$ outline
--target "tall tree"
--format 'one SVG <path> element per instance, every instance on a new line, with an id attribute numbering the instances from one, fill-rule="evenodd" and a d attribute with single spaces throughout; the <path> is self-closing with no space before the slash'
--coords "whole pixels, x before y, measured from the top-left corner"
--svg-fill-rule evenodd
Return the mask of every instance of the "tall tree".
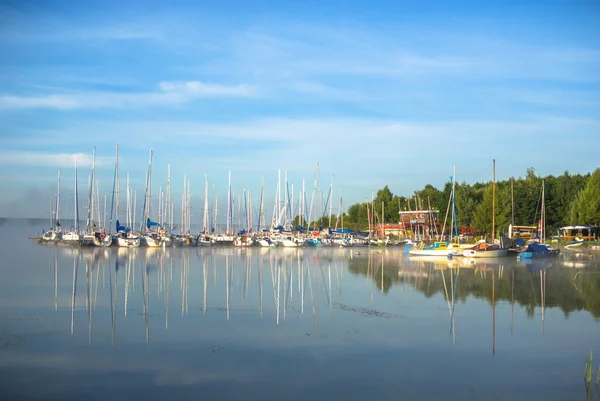
<path id="1" fill-rule="evenodd" d="M 595 170 L 587 182 L 585 188 L 580 191 L 572 205 L 571 214 L 571 224 L 581 224 L 600 225 L 600 168 Z"/>

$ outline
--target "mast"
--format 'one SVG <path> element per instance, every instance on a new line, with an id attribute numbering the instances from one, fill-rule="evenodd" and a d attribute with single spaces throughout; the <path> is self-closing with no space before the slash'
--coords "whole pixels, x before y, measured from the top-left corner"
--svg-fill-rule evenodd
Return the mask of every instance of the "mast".
<path id="1" fill-rule="evenodd" d="M 118 142 L 116 145 L 116 152 L 115 169 L 113 183 L 113 192 L 111 201 L 110 224 L 109 232 L 112 232 L 113 222 L 113 209 L 116 203 L 116 209 L 117 211 L 115 220 L 118 220 L 118 194 L 117 196 L 118 190 Z M 115 201 L 116 198 L 116 202 Z"/>
<path id="2" fill-rule="evenodd" d="M 329 198 L 332 197 L 332 193 L 334 184 L 334 175 L 332 175 L 332 179 L 329 194 L 328 199 L 329 205 L 329 216 L 328 220 L 329 224 L 329 228 L 331 227 L 331 223 L 332 209 L 333 202 L 331 201 L 329 201 Z"/>
<path id="3" fill-rule="evenodd" d="M 204 203 L 203 224 L 203 231 L 205 235 L 207 233 L 208 223 L 208 179 L 206 173 L 205 176 L 205 186 Z"/>
<path id="4" fill-rule="evenodd" d="M 75 180 L 74 189 L 75 215 L 75 220 L 74 224 L 76 233 L 79 233 L 79 220 L 78 199 L 78 188 L 77 167 L 77 156 L 75 156 Z"/>
<path id="5" fill-rule="evenodd" d="M 226 230 L 226 235 L 230 235 L 231 231 L 232 219 L 232 209 L 231 205 L 232 201 L 231 196 L 232 195 L 231 190 L 231 171 L 229 171 L 228 176 L 228 188 L 227 197 L 228 195 L 227 202 L 227 209 Z"/>
<path id="6" fill-rule="evenodd" d="M 56 200 L 55 217 L 55 230 L 58 230 L 58 227 L 60 227 L 59 216 L 60 195 L 60 169 L 58 169 L 58 175 L 57 194 Z"/>
<path id="7" fill-rule="evenodd" d="M 511 177 L 511 225 L 514 226 L 514 217 L 515 213 L 514 208 L 514 178 Z"/>
<path id="8" fill-rule="evenodd" d="M 495 237 L 495 200 L 496 180 L 495 159 L 493 159 L 493 175 L 492 190 L 493 194 L 492 203 L 492 242 L 494 241 Z"/>
<path id="9" fill-rule="evenodd" d="M 140 231 L 143 232 L 145 231 L 144 227 L 150 215 L 150 197 L 151 185 L 150 187 L 151 180 L 151 176 L 152 158 L 153 152 L 151 149 L 150 152 L 148 170 L 146 174 L 146 185 L 144 201 L 143 210 L 143 215 L 140 227 Z M 135 215 L 135 209 L 134 211 L 134 217 Z M 134 219 L 135 221 L 135 216 Z"/>
<path id="10" fill-rule="evenodd" d="M 116 152 L 115 173 L 115 187 L 116 185 L 115 192 L 115 196 L 116 200 L 115 205 L 115 219 L 118 220 L 119 218 L 119 181 L 118 162 L 119 158 L 118 149 L 118 142 L 116 145 Z"/>
<path id="11" fill-rule="evenodd" d="M 172 224 L 171 219 L 172 221 L 171 200 L 171 171 L 170 162 L 168 165 L 167 190 L 166 199 L 167 213 L 167 217 L 166 222 L 169 227 L 169 232 L 172 228 Z"/>
<path id="12" fill-rule="evenodd" d="M 93 216 L 94 200 L 93 190 L 94 188 L 94 182 L 95 176 L 94 178 L 95 168 L 95 155 L 96 149 L 94 145 L 93 150 L 92 167 L 90 179 L 90 184 L 88 198 L 88 204 L 87 227 L 88 230 L 92 228 L 94 215 Z"/>
<path id="13" fill-rule="evenodd" d="M 53 197 L 52 186 L 53 185 L 50 185 L 49 204 L 49 217 L 50 229 L 51 231 L 54 227 L 53 204 L 52 206 Z"/>
<path id="14" fill-rule="evenodd" d="M 261 181 L 261 192 L 260 199 L 259 212 L 258 223 L 258 227 L 257 231 L 259 232 L 263 229 L 264 211 L 264 176 Z"/>
<path id="15" fill-rule="evenodd" d="M 545 184 L 543 179 L 542 182 L 542 194 L 541 215 L 541 236 L 540 234 L 541 243 L 545 243 L 545 236 L 546 232 L 545 227 L 545 197 Z"/>
<path id="16" fill-rule="evenodd" d="M 187 185 L 186 175 L 184 175 L 183 184 L 182 200 L 181 207 L 180 226 L 180 230 L 182 234 L 185 233 L 185 218 L 186 208 L 185 204 L 186 194 L 186 183 Z"/>

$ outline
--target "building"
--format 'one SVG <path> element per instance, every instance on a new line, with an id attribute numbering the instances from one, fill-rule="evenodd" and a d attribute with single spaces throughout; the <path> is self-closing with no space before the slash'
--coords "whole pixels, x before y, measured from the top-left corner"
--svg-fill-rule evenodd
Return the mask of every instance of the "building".
<path id="1" fill-rule="evenodd" d="M 409 238 L 422 239 L 431 239 L 440 233 L 439 210 L 418 210 L 414 211 L 399 211 L 399 223 L 404 227 L 404 236 Z"/>

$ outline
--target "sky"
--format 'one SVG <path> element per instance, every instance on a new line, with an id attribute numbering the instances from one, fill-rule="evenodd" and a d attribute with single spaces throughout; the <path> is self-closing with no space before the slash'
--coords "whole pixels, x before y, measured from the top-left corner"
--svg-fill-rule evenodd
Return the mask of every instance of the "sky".
<path id="1" fill-rule="evenodd" d="M 229 170 L 235 195 L 247 188 L 257 205 L 263 179 L 266 199 L 274 199 L 278 172 L 286 172 L 297 197 L 304 178 L 309 199 L 319 163 L 319 186 L 326 194 L 333 178 L 336 209 L 343 190 L 342 207 L 371 198 L 371 191 L 388 185 L 394 194 L 408 195 L 430 183 L 441 188 L 457 168 L 457 180 L 473 183 L 492 179 L 492 159 L 496 159 L 498 179 L 522 176 L 530 166 L 540 174 L 586 173 L 600 167 L 600 4 L 596 1 L 376 1 L 224 1 L 101 1 L 0 1 L 0 216 L 41 217 L 48 215 L 48 197 L 60 167 L 63 210 L 72 209 L 74 155 L 79 158 L 79 192 L 85 194 L 94 146 L 101 194 L 111 194 L 114 174 L 115 144 L 119 143 L 121 188 L 127 172 L 139 196 L 143 192 L 149 152 L 153 150 L 153 190 L 167 185 L 167 165 L 171 163 L 172 193 L 177 200 L 182 191 L 184 174 L 190 181 L 194 203 L 202 205 L 205 174 L 217 197 L 225 201 Z"/>

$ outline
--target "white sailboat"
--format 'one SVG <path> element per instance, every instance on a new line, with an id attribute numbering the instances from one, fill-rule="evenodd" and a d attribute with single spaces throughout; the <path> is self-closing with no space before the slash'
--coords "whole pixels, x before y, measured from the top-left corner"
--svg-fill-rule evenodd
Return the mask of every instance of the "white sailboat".
<path id="1" fill-rule="evenodd" d="M 166 234 L 166 230 L 152 231 L 151 227 L 161 228 L 159 224 L 150 221 L 150 205 L 151 183 L 152 161 L 153 151 L 150 150 L 149 164 L 146 176 L 146 185 L 144 205 L 144 217 L 141 224 L 140 231 L 145 233 L 141 235 L 141 243 L 146 246 L 151 247 L 165 247 L 171 245 L 171 240 Z"/>
<path id="2" fill-rule="evenodd" d="M 95 185 L 95 163 L 96 147 L 93 148 L 92 168 L 89 185 L 88 208 L 87 226 L 86 231 L 83 236 L 83 243 L 87 245 L 102 246 L 110 246 L 112 243 L 112 236 L 105 231 L 105 229 L 97 226 L 94 220 L 95 214 L 95 206 L 97 209 L 94 193 Z"/>
<path id="3" fill-rule="evenodd" d="M 73 228 L 67 232 L 63 233 L 62 238 L 63 243 L 76 245 L 75 244 L 80 244 L 79 223 L 78 196 L 78 188 L 77 165 L 77 158 L 75 155 L 74 164 L 74 224 Z"/>
<path id="4" fill-rule="evenodd" d="M 502 240 L 500 245 L 493 243 L 495 236 L 495 173 L 495 160 L 493 160 L 493 172 L 492 189 L 493 193 L 492 198 L 492 243 L 484 243 L 486 242 L 479 243 L 472 247 L 463 251 L 462 256 L 470 258 L 491 258 L 504 257 L 508 255 L 508 249 L 502 247 Z"/>

